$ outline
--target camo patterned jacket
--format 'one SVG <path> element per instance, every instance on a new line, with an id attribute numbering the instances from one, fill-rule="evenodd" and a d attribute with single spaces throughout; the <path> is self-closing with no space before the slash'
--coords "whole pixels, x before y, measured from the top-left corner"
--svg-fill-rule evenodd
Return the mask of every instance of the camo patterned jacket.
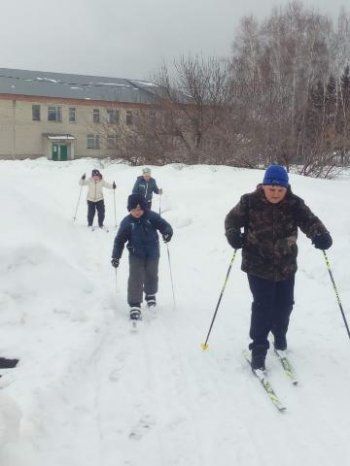
<path id="1" fill-rule="evenodd" d="M 298 227 L 312 240 L 316 235 L 328 231 L 322 223 L 305 204 L 303 200 L 291 192 L 289 187 L 284 199 L 279 204 L 273 204 L 267 201 L 261 185 L 258 185 L 256 191 L 242 196 L 239 203 L 227 214 L 225 221 L 225 227 L 226 235 L 233 231 L 239 231 L 244 227 L 244 236 L 242 254 L 242 270 L 250 274 L 273 281 L 281 281 L 297 271 L 297 255 L 298 251 L 297 244 Z"/>

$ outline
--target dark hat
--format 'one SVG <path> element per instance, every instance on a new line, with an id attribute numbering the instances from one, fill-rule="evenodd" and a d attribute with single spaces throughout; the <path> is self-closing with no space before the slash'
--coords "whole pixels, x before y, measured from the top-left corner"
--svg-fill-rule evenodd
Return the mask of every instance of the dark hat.
<path id="1" fill-rule="evenodd" d="M 94 176 L 98 176 L 102 178 L 102 176 L 100 172 L 98 171 L 100 170 L 94 169 L 93 168 L 91 176 L 93 177 Z"/>
<path id="2" fill-rule="evenodd" d="M 146 210 L 147 205 L 146 201 L 144 197 L 138 194 L 130 194 L 128 198 L 127 207 L 128 211 L 133 210 L 131 209 L 139 208 L 143 210 Z"/>
<path id="3" fill-rule="evenodd" d="M 288 174 L 286 170 L 283 166 L 277 165 L 270 165 L 266 170 L 264 176 L 263 183 L 261 184 L 266 185 L 273 185 L 285 187 L 287 188 L 289 184 L 289 179 Z"/>

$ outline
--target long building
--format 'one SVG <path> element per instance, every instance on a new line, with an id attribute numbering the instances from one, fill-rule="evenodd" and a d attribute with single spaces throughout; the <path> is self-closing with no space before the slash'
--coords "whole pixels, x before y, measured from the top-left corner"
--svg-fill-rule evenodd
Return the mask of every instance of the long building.
<path id="1" fill-rule="evenodd" d="M 151 108 L 159 102 L 160 90 L 158 86 L 150 82 L 116 78 L 0 68 L 0 158 L 8 158 L 19 159 L 45 156 L 53 160 L 67 160 L 82 157 L 107 157 L 112 153 L 118 143 L 118 139 L 121 133 L 133 125 L 135 114 L 141 108 Z"/>

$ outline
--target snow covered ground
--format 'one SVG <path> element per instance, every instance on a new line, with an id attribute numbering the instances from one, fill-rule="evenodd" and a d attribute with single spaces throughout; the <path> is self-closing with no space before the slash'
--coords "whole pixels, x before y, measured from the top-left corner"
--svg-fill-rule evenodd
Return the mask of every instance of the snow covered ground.
<path id="1" fill-rule="evenodd" d="M 125 252 L 116 274 L 110 263 L 115 230 L 113 191 L 105 190 L 106 220 L 111 232 L 87 230 L 85 192 L 81 196 L 76 223 L 73 219 L 80 190 L 78 181 L 81 174 L 99 168 L 107 181 L 117 180 L 116 211 L 118 222 L 126 213 L 126 199 L 141 168 L 116 163 L 103 165 L 93 160 L 54 162 L 40 159 L 33 161 L 0 161 L 1 182 L 0 195 L 2 213 L 0 255 L 0 356 L 19 357 L 21 361 L 16 369 L 4 371 L 0 383 L 0 466 L 213 466 L 293 466 L 297 464 L 327 466 L 350 463 L 349 437 L 350 345 L 323 257 L 301 233 L 299 241 L 299 268 L 296 285 L 296 302 L 289 333 L 290 359 L 296 368 L 300 381 L 296 388 L 290 384 L 272 355 L 268 356 L 267 364 L 274 387 L 287 407 L 287 412 L 281 415 L 272 405 L 242 359 L 242 349 L 247 346 L 251 299 L 238 254 L 209 341 L 209 351 L 203 352 L 200 347 L 206 336 L 232 254 L 223 234 L 223 218 L 243 193 L 252 191 L 262 178 L 263 171 L 201 166 L 191 167 L 169 166 L 154 168 L 154 175 L 163 191 L 162 202 L 164 217 L 174 226 L 175 234 L 169 246 L 177 305 L 174 309 L 166 245 L 161 246 L 159 305 L 155 317 L 146 312 L 138 333 L 131 332 L 126 302 L 127 256 Z M 324 222 L 334 238 L 334 245 L 328 254 L 344 308 L 349 319 L 350 284 L 349 274 L 350 219 L 349 215 L 350 179 L 318 180 L 291 175 L 292 187 Z M 158 211 L 157 197 L 153 208 Z"/>

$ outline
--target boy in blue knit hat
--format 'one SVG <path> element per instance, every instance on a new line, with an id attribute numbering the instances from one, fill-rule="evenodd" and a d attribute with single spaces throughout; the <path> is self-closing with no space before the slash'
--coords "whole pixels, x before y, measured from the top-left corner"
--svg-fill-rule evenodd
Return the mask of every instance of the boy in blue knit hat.
<path id="1" fill-rule="evenodd" d="M 269 347 L 268 335 L 271 331 L 274 338 L 274 349 L 280 357 L 284 356 L 287 348 L 287 333 L 290 315 L 294 304 L 294 285 L 297 266 L 297 242 L 298 228 L 310 238 L 317 249 L 326 250 L 332 245 L 332 238 L 324 225 L 305 204 L 301 198 L 293 194 L 290 187 L 288 174 L 284 167 L 277 165 L 272 165 L 267 168 L 262 182 L 254 192 L 242 196 L 239 202 L 227 215 L 225 221 L 226 236 L 229 243 L 234 249 L 242 249 L 242 270 L 246 272 L 253 299 L 251 311 L 250 338 L 251 364 L 254 371 L 264 371 L 266 354 Z"/>

